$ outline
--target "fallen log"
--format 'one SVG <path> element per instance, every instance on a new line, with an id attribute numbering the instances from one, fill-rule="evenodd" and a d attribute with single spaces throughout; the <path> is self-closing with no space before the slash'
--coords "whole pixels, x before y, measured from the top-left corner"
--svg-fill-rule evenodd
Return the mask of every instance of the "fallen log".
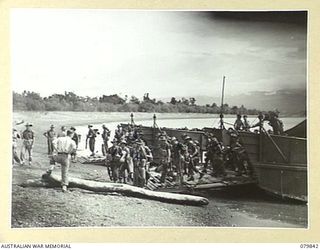
<path id="1" fill-rule="evenodd" d="M 114 183 L 100 182 L 71 177 L 69 177 L 69 187 L 73 188 L 72 187 L 84 189 L 96 192 L 116 192 L 128 196 L 143 198 L 165 202 L 180 204 L 191 205 L 195 205 L 199 206 L 206 205 L 209 203 L 208 199 L 199 196 L 170 193 L 153 191 L 129 185 L 125 184 L 118 183 Z M 45 173 L 42 177 L 44 182 L 48 182 L 50 186 L 60 186 L 61 180 L 61 176 L 53 174 L 49 175 Z"/>

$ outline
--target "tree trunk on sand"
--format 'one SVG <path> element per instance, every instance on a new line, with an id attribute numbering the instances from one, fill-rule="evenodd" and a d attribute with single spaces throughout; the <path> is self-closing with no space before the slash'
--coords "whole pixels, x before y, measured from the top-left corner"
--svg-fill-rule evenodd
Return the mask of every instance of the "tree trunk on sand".
<path id="1" fill-rule="evenodd" d="M 78 178 L 69 177 L 69 187 L 79 188 L 96 192 L 116 192 L 127 196 L 131 196 L 135 197 L 148 199 L 161 201 L 171 203 L 183 204 L 188 205 L 198 205 L 196 206 L 206 205 L 209 203 L 208 199 L 198 196 L 179 194 L 153 191 L 129 185 L 125 184 L 118 183 L 96 182 L 98 181 L 85 180 Z M 49 175 L 45 174 L 42 177 L 44 182 L 48 183 L 51 186 L 60 186 L 61 180 L 60 176 L 53 174 Z"/>

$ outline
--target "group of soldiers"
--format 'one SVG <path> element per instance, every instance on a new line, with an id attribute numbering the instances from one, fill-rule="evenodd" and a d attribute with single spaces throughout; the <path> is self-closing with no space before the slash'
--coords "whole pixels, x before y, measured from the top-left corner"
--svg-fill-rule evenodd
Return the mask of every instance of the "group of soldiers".
<path id="1" fill-rule="evenodd" d="M 106 157 L 105 163 L 111 181 L 122 183 L 132 182 L 134 186 L 143 187 L 147 184 L 149 176 L 149 170 L 150 164 L 153 160 L 152 150 L 147 146 L 145 142 L 142 138 L 142 134 L 139 130 L 139 126 L 133 126 L 129 125 L 125 127 L 118 125 L 115 131 L 114 139 L 111 142 L 112 146 L 108 147 L 108 140 L 104 140 L 103 147 L 104 149 L 103 153 Z M 103 134 L 102 137 L 104 139 Z"/>
<path id="2" fill-rule="evenodd" d="M 68 173 L 70 165 L 71 160 L 76 161 L 76 152 L 78 147 L 79 141 L 79 135 L 75 131 L 77 130 L 73 127 L 67 130 L 65 126 L 62 126 L 60 131 L 56 133 L 54 125 L 51 125 L 49 130 L 45 131 L 43 135 L 46 137 L 47 141 L 48 150 L 48 154 L 50 161 L 50 167 L 47 171 L 47 174 L 51 174 L 52 171 L 57 163 L 61 165 L 61 183 L 62 191 L 67 191 L 68 181 Z M 23 166 L 27 160 L 30 166 L 32 162 L 32 151 L 34 146 L 35 140 L 35 134 L 32 129 L 33 126 L 30 122 L 25 125 L 26 129 L 20 134 L 14 127 L 13 132 L 13 140 L 12 149 L 13 155 L 12 160 L 14 165 L 15 162 Z M 22 144 L 20 156 L 19 158 L 18 154 L 18 150 L 19 140 L 22 140 Z"/>
<path id="3" fill-rule="evenodd" d="M 13 140 L 12 149 L 13 155 L 12 160 L 14 165 L 15 162 L 21 165 L 25 165 L 27 161 L 30 166 L 32 162 L 32 153 L 35 142 L 35 134 L 33 130 L 32 131 L 33 124 L 29 123 L 25 123 L 25 130 L 21 133 L 18 132 L 17 129 L 13 128 L 13 136 L 12 134 Z M 48 155 L 52 155 L 54 150 L 54 146 L 53 144 L 54 140 L 58 138 L 67 136 L 67 130 L 66 126 L 62 126 L 59 132 L 55 132 L 55 126 L 51 125 L 49 130 L 45 131 L 43 135 L 47 138 Z M 79 144 L 80 136 L 76 132 L 76 127 L 72 127 L 69 129 L 72 134 L 72 139 L 75 143 L 77 149 Z M 19 157 L 18 150 L 19 140 L 22 140 L 22 144 L 20 153 Z M 75 161 L 76 154 L 74 151 L 72 154 L 73 161 Z"/>
<path id="4" fill-rule="evenodd" d="M 53 125 L 51 125 L 49 130 L 45 131 L 43 135 L 47 138 L 48 154 L 48 155 L 52 155 L 54 151 L 54 147 L 53 144 L 54 140 L 58 138 L 67 136 L 68 131 L 66 127 L 67 126 L 61 126 L 60 130 L 57 133 L 55 130 L 55 126 Z M 77 150 L 81 137 L 81 136 L 76 133 L 76 128 L 72 126 L 69 129 L 70 133 L 72 133 L 71 139 L 75 142 L 76 148 Z M 76 162 L 76 151 L 71 153 L 71 160 L 74 162 Z"/>
<path id="5" fill-rule="evenodd" d="M 132 182 L 134 186 L 144 187 L 148 182 L 150 175 L 150 166 L 155 165 L 155 171 L 160 172 L 160 182 L 165 183 L 167 175 L 173 177 L 176 182 L 194 181 L 197 173 L 200 179 L 208 173 L 215 177 L 222 177 L 226 176 L 226 168 L 235 171 L 237 175 L 251 174 L 251 165 L 247 154 L 244 148 L 239 142 L 239 138 L 236 130 L 231 129 L 227 130 L 230 135 L 230 145 L 225 146 L 212 134 L 208 133 L 207 138 L 206 153 L 204 159 L 204 165 L 200 167 L 200 161 L 202 158 L 202 152 L 200 142 L 193 139 L 185 133 L 179 138 L 168 136 L 166 132 L 160 130 L 156 137 L 156 140 L 151 147 L 147 146 L 139 127 L 140 126 L 121 126 L 119 125 L 116 130 L 112 145 L 106 152 L 106 164 L 111 181 L 123 183 Z"/>
<path id="6" fill-rule="evenodd" d="M 254 128 L 262 126 L 263 128 L 263 123 L 266 122 L 272 127 L 272 130 L 268 130 L 268 133 L 277 135 L 281 135 L 284 134 L 284 127 L 283 123 L 279 118 L 279 112 L 277 111 L 269 111 L 269 112 L 265 114 L 259 113 L 258 118 L 259 121 L 255 124 L 251 126 L 248 121 L 247 119 L 247 115 L 243 115 L 243 117 L 239 114 L 237 114 L 237 117 L 233 125 L 234 129 L 237 131 L 250 131 L 250 128 Z M 254 131 L 257 132 L 259 131 Z"/>

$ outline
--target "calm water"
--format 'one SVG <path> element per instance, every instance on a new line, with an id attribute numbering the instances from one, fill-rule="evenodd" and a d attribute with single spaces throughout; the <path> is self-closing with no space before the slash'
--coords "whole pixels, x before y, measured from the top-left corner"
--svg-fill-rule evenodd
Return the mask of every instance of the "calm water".
<path id="1" fill-rule="evenodd" d="M 116 126 L 121 122 L 130 122 L 130 113 L 114 112 L 109 113 L 95 112 L 13 112 L 13 121 L 18 121 L 22 120 L 33 123 L 33 128 L 36 134 L 37 139 L 45 143 L 45 137 L 42 135 L 53 123 L 56 127 L 57 132 L 61 125 L 71 126 L 75 126 L 82 139 L 79 145 L 80 154 L 88 155 L 90 150 L 85 150 L 85 138 L 88 130 L 87 125 L 90 124 L 102 131 L 102 123 L 106 124 L 108 128 L 112 131 L 111 137 L 113 137 Z M 157 115 L 157 124 L 161 127 L 182 128 L 186 127 L 190 129 L 194 128 L 213 127 L 219 127 L 219 116 L 210 114 L 188 114 L 180 113 L 176 114 L 170 113 L 162 113 Z M 136 124 L 141 124 L 147 126 L 153 126 L 153 113 L 135 113 L 134 117 Z M 289 129 L 305 119 L 302 117 L 283 117 L 282 120 L 286 129 Z M 226 115 L 224 119 L 226 127 L 230 127 L 235 122 L 235 115 Z M 96 142 L 96 149 L 100 154 L 102 141 L 101 136 L 98 136 Z M 257 117 L 249 117 L 248 120 L 252 125 L 258 122 Z M 24 125 L 17 125 L 16 128 L 21 131 L 24 129 Z M 265 129 L 271 128 L 265 122 Z"/>

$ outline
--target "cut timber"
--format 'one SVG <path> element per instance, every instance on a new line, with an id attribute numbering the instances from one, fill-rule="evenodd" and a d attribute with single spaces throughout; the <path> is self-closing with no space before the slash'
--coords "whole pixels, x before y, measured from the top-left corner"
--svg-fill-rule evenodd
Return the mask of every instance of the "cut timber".
<path id="1" fill-rule="evenodd" d="M 171 193 L 153 191 L 125 184 L 117 183 L 110 183 L 93 181 L 89 180 L 84 180 L 79 178 L 75 178 L 69 177 L 69 187 L 73 187 L 80 188 L 96 192 L 115 192 L 120 193 L 124 195 L 138 197 L 155 200 L 172 203 L 184 204 L 189 205 L 206 205 L 210 202 L 206 198 L 198 196 L 177 194 Z M 41 177 L 47 182 L 51 184 L 51 186 L 59 186 L 61 181 L 60 176 L 52 174 L 50 175 L 45 174 Z"/>

